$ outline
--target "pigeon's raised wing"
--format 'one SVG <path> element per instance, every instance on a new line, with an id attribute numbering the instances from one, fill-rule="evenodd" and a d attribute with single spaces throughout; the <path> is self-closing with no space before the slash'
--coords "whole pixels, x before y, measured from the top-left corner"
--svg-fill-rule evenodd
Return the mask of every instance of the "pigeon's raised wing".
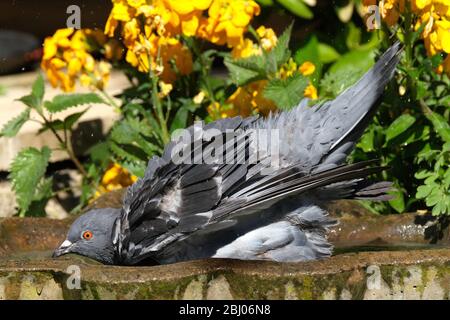
<path id="1" fill-rule="evenodd" d="M 226 139 L 219 152 L 224 153 L 231 148 L 238 161 L 206 164 L 175 164 L 171 158 L 174 143 L 167 145 L 164 156 L 151 159 L 144 177 L 130 187 L 124 202 L 122 214 L 113 236 L 113 241 L 116 246 L 119 262 L 123 264 L 134 264 L 161 251 L 176 241 L 180 241 L 197 231 L 234 223 L 237 215 L 248 215 L 269 208 L 276 203 L 287 198 L 332 185 L 348 189 L 348 182 L 361 182 L 370 174 L 378 172 L 383 168 L 367 168 L 368 163 L 340 166 L 363 130 L 386 84 L 392 77 L 399 59 L 400 45 L 396 44 L 385 53 L 371 70 L 356 84 L 334 100 L 323 105 L 310 108 L 300 107 L 265 120 L 233 118 L 221 120 L 204 127 L 218 129 L 218 136 L 224 136 L 226 132 L 244 129 L 244 133 L 235 135 L 233 139 Z M 283 166 L 264 176 L 261 171 L 271 165 L 264 157 L 252 165 L 246 161 L 254 151 L 246 139 L 248 132 L 253 129 L 279 129 L 279 156 Z M 195 127 L 191 127 L 192 141 L 192 160 L 198 150 L 195 141 L 201 141 L 200 146 L 207 147 L 211 142 L 206 142 L 201 138 L 196 138 Z M 365 190 L 363 196 L 374 192 Z"/>
<path id="2" fill-rule="evenodd" d="M 394 75 L 402 50 L 401 45 L 398 41 L 386 51 L 369 71 L 356 83 L 343 92 L 333 100 L 311 107 L 302 104 L 290 111 L 276 114 L 265 119 L 260 119 L 255 125 L 261 128 L 275 128 L 279 130 L 280 140 L 284 142 L 280 147 L 280 152 L 288 164 L 298 162 L 300 166 L 306 170 L 311 169 L 324 170 L 334 167 L 343 163 L 364 131 L 376 110 L 379 104 L 379 100 L 386 86 Z"/>
<path id="3" fill-rule="evenodd" d="M 193 126 L 187 129 L 190 137 L 189 153 L 185 154 L 181 163 L 177 163 L 172 159 L 173 151 L 177 146 L 176 141 L 168 144 L 162 157 L 155 157 L 150 160 L 144 176 L 128 189 L 124 202 L 120 220 L 113 234 L 113 242 L 117 249 L 119 263 L 132 264 L 143 258 L 144 253 L 148 255 L 150 246 L 154 252 L 157 246 L 163 247 L 170 239 L 161 239 L 161 235 L 168 234 L 170 230 L 186 232 L 197 229 L 206 223 L 209 218 L 200 214 L 215 208 L 224 196 L 234 187 L 237 182 L 245 179 L 248 173 L 248 167 L 244 158 L 248 158 L 250 154 L 250 147 L 244 130 L 238 130 L 247 128 L 257 118 L 237 118 L 223 119 L 204 126 Z M 199 155 L 203 156 L 208 147 L 223 140 L 223 144 L 216 145 L 216 150 L 226 155 L 234 154 L 235 158 L 232 163 L 226 164 L 219 160 L 224 158 L 217 157 L 208 163 L 204 163 L 203 159 L 196 159 Z M 212 131 L 216 133 L 206 140 L 201 134 Z M 237 133 L 229 137 L 224 136 L 231 133 Z M 201 128 L 201 132 L 196 131 Z"/>

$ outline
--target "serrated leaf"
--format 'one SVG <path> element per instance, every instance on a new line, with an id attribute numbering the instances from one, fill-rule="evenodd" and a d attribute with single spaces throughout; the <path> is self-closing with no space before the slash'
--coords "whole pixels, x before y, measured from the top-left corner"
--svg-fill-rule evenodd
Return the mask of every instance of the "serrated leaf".
<path id="1" fill-rule="evenodd" d="M 52 113 L 60 112 L 72 107 L 75 107 L 81 105 L 88 104 L 105 103 L 101 97 L 94 93 L 87 93 L 85 94 L 70 94 L 58 95 L 54 97 L 52 101 L 46 101 L 44 105 L 47 110 Z"/>
<path id="2" fill-rule="evenodd" d="M 50 176 L 49 178 L 45 178 L 41 180 L 37 187 L 36 192 L 30 205 L 28 209 L 23 215 L 33 217 L 45 217 L 46 213 L 45 208 L 50 198 L 52 197 L 53 193 L 52 189 L 53 185 L 53 180 Z"/>
<path id="3" fill-rule="evenodd" d="M 45 87 L 43 78 L 41 74 L 39 74 L 39 75 L 33 84 L 32 88 L 32 92 L 28 95 L 22 97 L 18 99 L 20 101 L 29 107 L 35 109 L 40 110 L 45 92 Z"/>
<path id="4" fill-rule="evenodd" d="M 44 147 L 40 150 L 31 147 L 20 151 L 11 164 L 9 178 L 12 182 L 13 188 L 16 194 L 17 202 L 20 208 L 22 214 L 27 211 L 36 193 L 37 188 L 46 171 L 50 157 L 51 151 L 48 147 Z"/>
<path id="5" fill-rule="evenodd" d="M 120 158 L 133 162 L 138 161 L 144 161 L 149 158 L 147 154 L 146 154 L 140 149 L 134 146 L 130 145 L 122 144 L 120 145 L 114 142 L 113 141 L 110 145 L 110 150 Z"/>
<path id="6" fill-rule="evenodd" d="M 110 156 L 109 143 L 107 142 L 100 142 L 91 147 L 87 152 L 90 156 L 93 162 L 100 163 L 110 162 L 109 161 Z"/>
<path id="7" fill-rule="evenodd" d="M 20 114 L 16 117 L 12 119 L 5 124 L 0 132 L 0 137 L 4 136 L 7 137 L 13 137 L 19 132 L 21 128 L 30 117 L 30 109 L 28 108 L 25 110 Z"/>
<path id="8" fill-rule="evenodd" d="M 250 82 L 264 78 L 262 75 L 263 70 L 255 70 L 254 66 L 250 64 L 246 65 L 246 59 L 242 59 L 240 60 L 234 61 L 230 58 L 225 58 L 224 63 L 229 71 L 231 80 L 238 86 L 242 86 Z"/>
<path id="9" fill-rule="evenodd" d="M 289 44 L 292 32 L 293 24 L 291 24 L 283 33 L 278 39 L 276 46 L 272 50 L 268 52 L 264 52 L 264 56 L 266 60 L 265 66 L 265 70 L 270 74 L 276 73 L 283 64 L 287 62 L 291 55 L 291 51 L 289 49 Z"/>
<path id="10" fill-rule="evenodd" d="M 390 141 L 391 140 L 406 131 L 409 127 L 413 125 L 416 120 L 415 119 L 412 115 L 408 114 L 404 114 L 400 116 L 387 128 L 386 133 L 386 142 Z"/>
<path id="11" fill-rule="evenodd" d="M 264 96 L 269 99 L 273 101 L 277 106 L 279 108 L 283 110 L 288 110 L 295 106 L 299 104 L 299 103 L 303 97 L 305 88 L 307 87 L 309 80 L 300 74 L 297 74 L 293 76 L 286 79 L 274 79 L 270 80 L 266 87 L 264 91 Z"/>

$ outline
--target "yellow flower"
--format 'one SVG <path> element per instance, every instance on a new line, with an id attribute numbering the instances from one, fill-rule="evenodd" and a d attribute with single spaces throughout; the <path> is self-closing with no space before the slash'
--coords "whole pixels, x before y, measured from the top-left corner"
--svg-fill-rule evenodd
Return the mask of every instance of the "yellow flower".
<path id="1" fill-rule="evenodd" d="M 168 83 L 166 83 L 163 81 L 159 81 L 160 92 L 159 93 L 159 98 L 163 98 L 170 94 L 173 88 L 172 84 Z"/>
<path id="2" fill-rule="evenodd" d="M 244 39 L 241 43 L 234 47 L 232 51 L 231 50 L 232 57 L 236 59 L 241 58 L 246 58 L 254 55 L 258 55 L 262 54 L 261 48 L 251 40 L 249 39 Z"/>
<path id="3" fill-rule="evenodd" d="M 276 46 L 278 39 L 273 29 L 264 27 L 265 26 L 260 26 L 256 31 L 256 32 L 260 38 L 261 45 L 264 50 L 269 51 L 274 47 Z"/>
<path id="4" fill-rule="evenodd" d="M 203 90 L 201 91 L 193 98 L 193 102 L 196 104 L 201 104 L 203 101 L 206 95 L 204 91 Z"/>
<path id="5" fill-rule="evenodd" d="M 110 68 L 106 68 L 106 61 L 97 66 L 93 57 L 89 52 L 91 49 L 89 43 L 97 42 L 102 42 L 105 40 L 103 36 L 94 30 L 81 30 L 75 31 L 72 29 L 62 29 L 56 31 L 54 35 L 45 39 L 43 47 L 44 51 L 41 67 L 45 72 L 50 82 L 53 87 L 59 87 L 64 91 L 69 92 L 74 90 L 76 81 L 79 79 L 82 85 L 93 85 L 97 88 L 103 88 L 109 79 Z"/>
<path id="6" fill-rule="evenodd" d="M 243 87 L 239 87 L 227 100 L 226 103 L 233 106 L 233 109 L 223 110 L 222 113 L 229 117 L 240 115 L 244 117 L 248 116 L 254 113 L 259 113 L 264 115 L 268 115 L 272 111 L 276 110 L 276 106 L 273 101 L 264 97 L 264 90 L 267 85 L 268 81 L 266 80 L 261 80 L 250 83 Z"/>
<path id="7" fill-rule="evenodd" d="M 290 77 L 296 73 L 298 69 L 297 65 L 293 59 L 291 57 L 288 61 L 288 62 L 281 66 L 280 70 L 278 71 L 277 76 L 278 78 L 285 79 Z"/>
<path id="8" fill-rule="evenodd" d="M 308 76 L 314 73 L 315 71 L 315 66 L 312 62 L 308 61 L 307 61 L 303 63 L 299 68 L 300 73 L 305 76 Z"/>
<path id="9" fill-rule="evenodd" d="M 131 185 L 137 181 L 137 177 L 129 173 L 129 171 L 118 164 L 114 162 L 114 164 L 109 165 L 102 178 L 100 184 L 97 189 L 94 199 L 99 197 L 101 194 L 120 189 L 125 188 Z"/>
<path id="10" fill-rule="evenodd" d="M 204 38 L 213 43 L 220 45 L 226 44 L 230 47 L 234 47 L 242 42 L 244 32 L 245 32 L 252 18 L 260 13 L 260 8 L 258 4 L 251 0 L 213 0 L 208 10 L 208 17 L 202 17 L 199 29 L 199 36 Z"/>
<path id="11" fill-rule="evenodd" d="M 412 11 L 414 15 L 413 19 L 414 23 L 413 27 L 417 32 L 423 25 L 423 30 L 421 36 L 424 41 L 428 56 L 433 56 L 440 53 L 450 53 L 450 0 L 412 0 L 410 2 Z M 405 12 L 406 3 L 405 0 L 384 0 L 380 1 L 372 0 L 362 0 L 365 6 L 373 5 L 377 3 L 379 4 L 381 15 L 384 21 L 390 26 L 396 24 L 400 15 Z M 442 72 L 443 67 L 439 68 Z"/>
<path id="12" fill-rule="evenodd" d="M 442 64 L 438 67 L 437 72 L 440 74 L 444 72 L 448 74 L 450 77 L 450 55 L 447 55 L 447 56 L 444 60 Z"/>
<path id="13" fill-rule="evenodd" d="M 317 90 L 314 85 L 310 83 L 305 89 L 304 92 L 304 96 L 305 98 L 309 98 L 313 100 L 318 99 L 318 95 Z"/>

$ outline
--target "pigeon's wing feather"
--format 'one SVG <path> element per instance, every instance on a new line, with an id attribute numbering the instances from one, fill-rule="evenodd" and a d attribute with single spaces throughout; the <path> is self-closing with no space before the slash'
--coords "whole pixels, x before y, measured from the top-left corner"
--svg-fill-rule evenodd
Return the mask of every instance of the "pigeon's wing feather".
<path id="1" fill-rule="evenodd" d="M 392 79 L 402 51 L 400 43 L 396 43 L 385 52 L 371 69 L 355 84 L 347 89 L 332 101 L 309 107 L 302 103 L 297 107 L 288 112 L 279 113 L 258 121 L 255 126 L 262 128 L 275 128 L 279 130 L 280 140 L 284 142 L 280 147 L 280 151 L 283 160 L 289 164 L 296 162 L 303 168 L 321 170 L 342 164 L 367 126 L 368 122 L 372 117 L 379 104 L 379 100 L 388 82 Z"/>
<path id="2" fill-rule="evenodd" d="M 305 175 L 292 173 L 287 176 L 284 169 L 281 174 L 273 173 L 273 178 L 266 181 L 265 186 L 258 184 L 255 189 L 247 188 L 245 193 L 241 193 L 236 196 L 233 195 L 223 200 L 213 209 L 208 212 L 199 213 L 187 216 L 187 224 L 180 223 L 172 229 L 154 239 L 147 238 L 142 242 L 137 255 L 134 254 L 128 258 L 131 263 L 136 263 L 149 256 L 156 256 L 162 252 L 174 242 L 183 241 L 196 232 L 210 228 L 214 228 L 219 229 L 215 226 L 225 221 L 230 222 L 242 215 L 256 215 L 263 210 L 268 209 L 282 200 L 301 195 L 328 185 L 356 179 L 363 179 L 373 173 L 378 172 L 384 169 L 380 167 L 367 167 L 369 162 L 347 165 L 310 175 Z M 298 170 L 294 166 L 293 170 Z"/>
<path id="3" fill-rule="evenodd" d="M 172 152 L 176 145 L 176 141 L 168 144 L 162 157 L 155 157 L 150 160 L 144 177 L 131 186 L 128 190 L 124 200 L 120 221 L 113 237 L 114 243 L 118 252 L 118 260 L 123 263 L 127 263 L 139 256 L 142 249 L 155 242 L 159 236 L 176 227 L 180 230 L 187 232 L 191 229 L 196 229 L 207 222 L 209 218 L 198 213 L 207 212 L 216 206 L 229 189 L 235 185 L 237 181 L 245 179 L 247 172 L 247 164 L 222 164 L 214 161 L 209 164 L 203 163 L 196 164 L 196 156 L 214 140 L 206 141 L 198 134 L 196 126 L 191 126 L 188 130 L 192 139 L 187 154 L 190 160 L 177 164 L 172 159 Z M 201 132 L 206 132 L 213 128 L 219 137 L 231 132 L 238 132 L 238 129 L 246 127 L 257 119 L 236 117 L 217 121 L 201 127 Z M 248 154 L 249 144 L 237 134 L 222 145 L 218 149 L 224 153 L 231 150 L 237 155 Z"/>

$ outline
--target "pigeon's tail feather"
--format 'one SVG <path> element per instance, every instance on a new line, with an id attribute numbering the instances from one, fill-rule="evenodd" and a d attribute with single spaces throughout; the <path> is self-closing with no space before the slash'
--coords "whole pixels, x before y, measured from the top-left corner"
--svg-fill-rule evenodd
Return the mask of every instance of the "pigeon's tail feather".
<path id="1" fill-rule="evenodd" d="M 350 142 L 353 146 L 363 133 L 377 109 L 379 105 L 379 101 L 384 91 L 385 87 L 393 77 L 402 51 L 401 43 L 397 42 L 385 52 L 371 69 L 355 84 L 346 90 L 335 99 L 329 106 L 329 111 L 332 121 L 326 126 L 330 128 L 338 123 L 342 126 L 337 139 L 335 137 L 329 153 L 324 158 L 321 162 L 325 162 L 343 151 L 339 149 L 345 149 L 344 154 L 348 155 L 349 148 L 345 146 Z M 329 131 L 325 127 L 321 133 L 324 137 Z"/>
<path id="2" fill-rule="evenodd" d="M 357 179 L 333 184 L 320 189 L 320 192 L 317 193 L 317 197 L 323 201 L 328 201 L 344 199 L 366 200 L 375 201 L 387 201 L 393 198 L 390 192 L 394 190 L 392 182 L 385 181 L 381 182 L 366 181 L 366 180 Z"/>

